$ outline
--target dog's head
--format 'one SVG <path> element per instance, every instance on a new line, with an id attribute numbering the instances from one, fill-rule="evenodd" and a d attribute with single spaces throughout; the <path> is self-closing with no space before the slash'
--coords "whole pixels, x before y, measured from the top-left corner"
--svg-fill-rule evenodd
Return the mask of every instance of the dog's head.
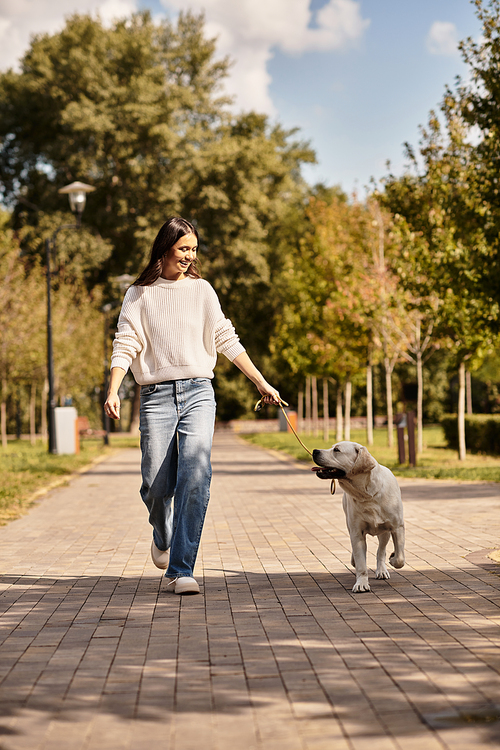
<path id="1" fill-rule="evenodd" d="M 347 441 L 343 441 L 336 444 L 329 450 L 313 450 L 313 461 L 322 469 L 316 473 L 321 478 L 339 478 L 348 477 L 367 473 L 377 466 L 377 463 L 365 447 L 358 443 Z"/>

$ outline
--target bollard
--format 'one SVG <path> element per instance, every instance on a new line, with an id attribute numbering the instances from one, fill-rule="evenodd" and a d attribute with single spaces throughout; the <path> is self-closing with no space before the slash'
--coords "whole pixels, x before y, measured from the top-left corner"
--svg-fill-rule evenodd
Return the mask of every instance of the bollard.
<path id="1" fill-rule="evenodd" d="M 398 458 L 400 464 L 405 464 L 406 460 L 405 451 L 405 429 L 407 422 L 405 414 L 397 414 L 396 417 L 396 421 L 398 444 Z"/>

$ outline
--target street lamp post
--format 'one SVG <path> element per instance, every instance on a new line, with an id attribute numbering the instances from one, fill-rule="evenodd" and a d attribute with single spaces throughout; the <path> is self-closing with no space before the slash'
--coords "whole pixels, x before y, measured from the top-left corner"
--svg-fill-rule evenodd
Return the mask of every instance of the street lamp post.
<path id="1" fill-rule="evenodd" d="M 103 363 L 104 367 L 104 377 L 103 404 L 107 397 L 109 363 L 108 362 L 108 340 L 110 323 L 109 325 L 109 314 L 113 308 L 113 303 L 108 303 L 103 306 L 102 310 L 104 314 L 104 335 L 103 339 L 104 351 Z M 107 412 L 103 409 L 104 444 L 109 446 L 110 418 Z"/>
<path id="2" fill-rule="evenodd" d="M 77 219 L 75 224 L 62 225 L 55 230 L 50 238 L 47 238 L 45 243 L 46 257 L 47 303 L 47 373 L 49 390 L 48 397 L 48 451 L 53 454 L 57 453 L 55 426 L 55 407 L 54 368 L 52 326 L 51 301 L 51 253 L 55 259 L 56 251 L 56 239 L 59 232 L 64 229 L 79 229 L 81 225 L 81 218 L 86 202 L 86 194 L 95 190 L 92 186 L 77 181 L 60 189 L 58 192 L 62 194 L 68 194 L 71 209 Z"/>

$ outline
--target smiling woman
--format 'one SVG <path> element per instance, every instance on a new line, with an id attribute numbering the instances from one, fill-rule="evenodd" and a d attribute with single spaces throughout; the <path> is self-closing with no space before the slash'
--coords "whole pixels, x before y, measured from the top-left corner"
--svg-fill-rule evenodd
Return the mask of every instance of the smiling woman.
<path id="1" fill-rule="evenodd" d="M 136 280 L 133 286 L 147 286 L 155 282 L 161 277 L 167 280 L 178 280 L 182 277 L 188 275 L 194 278 L 201 278 L 197 266 L 197 251 L 199 243 L 198 231 L 195 226 L 179 217 L 171 217 L 160 229 L 153 243 L 150 259 L 146 267 Z"/>
<path id="2" fill-rule="evenodd" d="M 197 257 L 198 239 L 195 234 L 187 234 L 179 239 L 167 253 L 164 257 L 161 276 L 168 280 L 177 280 L 184 278 L 195 261 Z"/>
<path id="3" fill-rule="evenodd" d="M 256 386 L 266 403 L 279 403 L 279 394 L 254 366 L 241 344 L 232 324 L 223 314 L 217 295 L 209 283 L 200 277 L 197 267 L 198 232 L 191 223 L 179 217 L 173 217 L 162 226 L 154 242 L 149 263 L 125 296 L 114 343 L 109 391 L 104 409 L 111 418 L 118 419 L 120 415 L 119 387 L 129 366 L 141 388 L 140 424 L 142 459 L 142 479 L 141 496 L 148 509 L 153 532 L 151 551 L 153 562 L 159 569 L 166 569 L 167 590 L 179 594 L 195 594 L 200 592 L 193 571 L 208 503 L 211 477 L 210 457 L 215 417 L 215 400 L 211 382 L 218 352 L 222 353 L 240 369 Z"/>

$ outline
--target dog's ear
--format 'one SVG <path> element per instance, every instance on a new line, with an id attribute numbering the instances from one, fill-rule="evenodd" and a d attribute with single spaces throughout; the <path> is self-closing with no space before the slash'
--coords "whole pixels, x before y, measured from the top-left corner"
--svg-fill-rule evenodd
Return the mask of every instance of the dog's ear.
<path id="1" fill-rule="evenodd" d="M 375 460 L 364 446 L 359 449 L 358 454 L 353 467 L 349 474 L 350 475 L 356 475 L 369 472 L 377 466 L 377 462 Z"/>

